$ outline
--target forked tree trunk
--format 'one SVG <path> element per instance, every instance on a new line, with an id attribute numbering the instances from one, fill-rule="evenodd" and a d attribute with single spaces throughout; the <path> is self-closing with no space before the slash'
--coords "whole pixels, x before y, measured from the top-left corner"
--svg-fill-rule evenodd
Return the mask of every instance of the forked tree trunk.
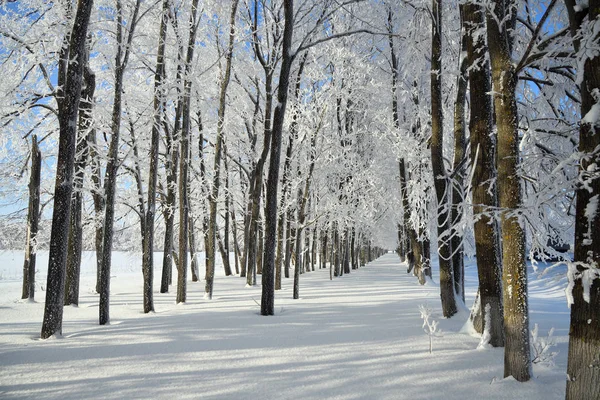
<path id="1" fill-rule="evenodd" d="M 88 26 L 94 0 L 79 1 L 73 27 L 66 45 L 61 55 L 58 80 L 60 89 L 59 112 L 59 124 L 60 130 L 52 225 L 51 231 L 46 298 L 41 334 L 42 340 L 56 334 L 61 335 L 62 331 L 64 292 L 64 280 L 66 263 L 74 164 L 77 131 L 77 118 L 81 94 L 86 39 Z"/>

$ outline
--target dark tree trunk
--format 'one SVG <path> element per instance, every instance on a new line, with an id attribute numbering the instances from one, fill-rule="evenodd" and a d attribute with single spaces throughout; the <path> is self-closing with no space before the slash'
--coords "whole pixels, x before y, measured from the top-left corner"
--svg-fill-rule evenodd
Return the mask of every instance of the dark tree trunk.
<path id="1" fill-rule="evenodd" d="M 452 227 L 452 234 L 451 243 L 452 257 L 451 262 L 453 269 L 454 284 L 455 292 L 459 299 L 464 303 L 464 254 L 462 232 L 456 227 L 461 223 L 463 212 L 463 208 L 462 203 L 465 196 L 464 177 L 464 163 L 466 154 L 466 119 L 465 114 L 468 79 L 467 69 L 468 65 L 468 61 L 466 56 L 461 56 L 457 86 L 457 91 L 454 112 L 454 151 L 453 168 L 452 203 L 450 219 Z M 467 54 L 467 45 L 466 34 L 468 27 L 465 22 L 464 15 L 464 5 L 460 5 L 461 23 L 461 54 Z"/>
<path id="2" fill-rule="evenodd" d="M 152 134 L 149 158 L 150 164 L 148 189 L 147 210 L 145 217 L 144 245 L 142 260 L 143 284 L 143 298 L 144 296 L 143 309 L 144 313 L 154 311 L 153 298 L 153 282 L 154 270 L 153 261 L 154 239 L 154 232 L 156 201 L 156 193 L 158 182 L 158 172 L 159 150 L 160 137 L 161 129 L 164 125 L 164 118 L 165 106 L 163 82 L 165 73 L 165 44 L 167 32 L 168 9 L 169 5 L 168 0 L 164 0 L 161 19 L 155 75 L 154 76 L 154 99 L 153 103 L 154 119 L 152 129 Z"/>
<path id="3" fill-rule="evenodd" d="M 60 130 L 52 225 L 51 231 L 46 298 L 43 321 L 40 338 L 45 339 L 57 334 L 61 336 L 62 330 L 64 291 L 64 281 L 66 264 L 74 163 L 77 132 L 77 119 L 81 93 L 87 31 L 92 8 L 93 0 L 79 1 L 73 27 L 68 42 L 61 55 L 59 70 L 59 122 Z"/>
<path id="4" fill-rule="evenodd" d="M 228 276 L 232 275 L 231 267 L 229 258 L 230 248 L 230 229 L 231 201 L 229 179 L 229 165 L 226 157 L 224 158 L 225 176 L 225 206 L 223 242 L 223 247 L 225 255 L 222 260 L 224 267 L 225 275 Z"/>
<path id="5" fill-rule="evenodd" d="M 190 213 L 188 223 L 188 229 L 189 233 L 188 237 L 189 241 L 189 249 L 191 261 L 190 264 L 192 279 L 193 282 L 199 282 L 199 267 L 196 243 L 196 239 L 194 222 L 194 218 L 190 208 Z"/>
<path id="6" fill-rule="evenodd" d="M 115 62 L 115 74 L 113 108 L 111 118 L 111 138 L 104 182 L 105 208 L 102 253 L 102 265 L 100 279 L 99 325 L 109 324 L 110 319 L 109 308 L 111 259 L 112 255 L 114 216 L 114 208 L 116 196 L 116 188 L 117 174 L 120 162 L 118 158 L 122 111 L 122 102 L 124 73 L 127 66 L 141 0 L 137 0 L 131 19 L 132 23 L 128 27 L 128 34 L 126 42 L 123 41 L 123 28 L 124 28 L 121 2 L 117 0 L 117 40 L 118 44 Z"/>
<path id="7" fill-rule="evenodd" d="M 344 232 L 343 241 L 342 239 L 343 257 L 343 268 L 344 274 L 349 274 L 350 272 L 350 267 L 349 236 L 349 231 L 347 227 Z"/>
<path id="8" fill-rule="evenodd" d="M 302 256 L 302 237 L 303 229 L 299 227 L 296 231 L 295 248 L 294 276 L 293 287 L 293 299 L 299 299 L 299 281 L 301 272 Z"/>
<path id="9" fill-rule="evenodd" d="M 294 21 L 293 0 L 283 0 L 285 20 L 282 47 L 282 62 L 279 77 L 279 84 L 277 94 L 278 103 L 275 109 L 271 137 L 271 151 L 267 184 L 266 209 L 267 215 L 265 215 L 266 227 L 266 237 L 263 274 L 262 281 L 261 315 L 274 315 L 274 264 L 276 240 L 277 208 L 277 201 L 281 148 L 283 125 L 288 95 L 289 79 L 294 55 L 291 51 Z"/>
<path id="10" fill-rule="evenodd" d="M 292 231 L 291 225 L 291 221 L 292 213 L 290 208 L 287 212 L 286 223 L 285 246 L 284 274 L 285 278 L 290 278 L 290 272 L 292 254 L 293 244 L 293 237 L 294 235 Z"/>
<path id="11" fill-rule="evenodd" d="M 167 192 L 165 208 L 165 233 L 163 249 L 163 257 L 160 293 L 166 293 L 169 291 L 169 286 L 172 282 L 173 253 L 174 249 L 174 225 L 177 203 L 176 195 L 178 166 L 178 150 L 176 145 L 174 136 L 179 130 L 178 124 L 179 118 L 176 116 L 176 126 L 173 130 L 173 133 L 165 129 L 166 137 L 166 163 L 165 163 L 167 187 Z M 179 110 L 175 113 L 179 116 Z M 178 110 L 182 108 L 178 106 Z"/>
<path id="12" fill-rule="evenodd" d="M 589 210 L 594 202 L 598 203 L 600 195 L 600 177 L 597 171 L 600 164 L 600 155 L 597 150 L 600 146 L 600 121 L 594 120 L 591 111 L 593 107 L 598 107 L 598 94 L 600 90 L 600 56 L 585 58 L 583 65 L 583 80 L 580 86 L 581 100 L 581 117 L 579 150 L 582 155 L 579 172 L 579 182 L 586 182 L 577 189 L 575 232 L 574 266 L 570 272 L 573 287 L 572 296 L 568 359 L 566 396 L 568 400 L 597 398 L 600 393 L 600 278 L 597 273 L 600 262 L 600 214 L 598 210 L 590 215 Z M 575 12 L 575 0 L 566 0 L 575 49 L 580 50 L 580 43 L 576 35 L 580 30 L 585 11 Z M 590 0 L 588 19 L 598 25 L 600 16 L 600 0 Z M 595 164 L 596 174 L 591 173 Z"/>
<path id="13" fill-rule="evenodd" d="M 501 276 L 501 251 L 497 225 L 491 218 L 489 212 L 498 207 L 495 180 L 497 175 L 495 166 L 496 158 L 496 146 L 493 131 L 491 87 L 489 65 L 484 59 L 487 48 L 485 41 L 476 38 L 477 33 L 485 25 L 484 10 L 477 4 L 470 2 L 464 5 L 464 20 L 467 27 L 466 37 L 470 87 L 470 117 L 469 126 L 471 146 L 471 160 L 474 170 L 472 182 L 473 190 L 472 196 L 473 212 L 475 217 L 474 232 L 479 283 L 479 291 L 481 320 L 485 322 L 488 305 L 489 307 L 491 326 L 486 328 L 490 334 L 490 344 L 495 347 L 504 347 L 504 329 Z"/>
<path id="14" fill-rule="evenodd" d="M 448 185 L 447 175 L 443 159 L 443 113 L 442 90 L 442 67 L 441 63 L 442 47 L 442 0 L 432 0 L 432 47 L 431 70 L 431 113 L 432 117 L 431 158 L 437 202 L 437 224 L 439 264 L 439 283 L 443 314 L 445 318 L 450 318 L 457 312 L 457 308 L 454 295 L 454 280 L 451 254 L 452 250 L 449 237 L 449 218 L 448 207 L 450 203 L 449 198 L 450 193 Z"/>
<path id="15" fill-rule="evenodd" d="M 215 247 L 217 224 L 217 206 L 220 184 L 220 175 L 224 128 L 225 118 L 227 89 L 230 81 L 234 40 L 235 38 L 235 24 L 238 4 L 240 0 L 233 0 L 231 5 L 229 39 L 227 51 L 225 55 L 225 70 L 220 84 L 219 107 L 218 111 L 217 132 L 215 147 L 215 156 L 213 170 L 213 180 L 212 189 L 209 198 L 210 207 L 209 210 L 209 224 L 208 245 L 206 251 L 207 262 L 206 275 L 205 295 L 208 299 L 212 299 L 215 268 L 216 245 Z"/>
<path id="16" fill-rule="evenodd" d="M 237 223 L 235 211 L 235 207 L 232 203 L 230 214 L 231 212 L 232 229 L 233 239 L 234 251 L 234 255 L 235 259 L 234 262 L 236 275 L 240 275 L 240 252 L 237 231 Z"/>
<path id="17" fill-rule="evenodd" d="M 29 199 L 27 223 L 27 231 L 25 255 L 23 271 L 22 299 L 34 300 L 35 288 L 35 276 L 37 243 L 37 236 L 39 225 L 40 192 L 41 180 L 41 164 L 42 158 L 38 143 L 37 136 L 33 134 L 32 138 L 31 161 L 31 171 L 29 185 Z"/>
<path id="18" fill-rule="evenodd" d="M 85 172 L 85 168 L 87 164 L 89 155 L 89 138 L 92 119 L 92 103 L 95 90 L 95 76 L 89 67 L 89 49 L 86 49 L 86 61 L 84 67 L 82 96 L 79 111 L 79 130 L 78 134 L 79 138 L 76 150 L 76 159 L 74 167 L 74 189 L 71 206 L 72 208 L 71 215 L 66 273 L 65 290 L 65 305 L 78 305 L 79 295 L 79 287 L 82 251 L 82 236 L 83 232 L 82 225 L 83 194 L 82 191 Z"/>
<path id="19" fill-rule="evenodd" d="M 256 268 L 257 274 L 262 274 L 263 264 L 263 256 L 264 242 L 263 225 L 261 221 L 259 221 L 257 231 L 258 235 L 257 252 L 257 257 Z"/>

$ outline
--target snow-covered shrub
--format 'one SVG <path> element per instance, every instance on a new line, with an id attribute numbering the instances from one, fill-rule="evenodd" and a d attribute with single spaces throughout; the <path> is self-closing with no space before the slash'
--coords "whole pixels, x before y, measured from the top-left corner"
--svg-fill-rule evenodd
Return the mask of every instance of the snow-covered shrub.
<path id="1" fill-rule="evenodd" d="M 431 318 L 432 309 L 429 307 L 423 304 L 419 305 L 419 310 L 421 314 L 421 318 L 423 319 L 423 324 L 422 326 L 424 331 L 429 337 L 429 352 L 432 353 L 432 347 L 433 337 L 437 337 L 441 336 L 441 331 L 438 327 L 438 322 Z"/>
<path id="2" fill-rule="evenodd" d="M 533 329 L 531 331 L 531 345 L 532 363 L 550 366 L 554 366 L 554 360 L 558 352 L 550 350 L 556 346 L 556 340 L 553 336 L 554 328 L 550 329 L 546 337 L 539 337 L 539 331 L 538 324 L 535 324 Z"/>

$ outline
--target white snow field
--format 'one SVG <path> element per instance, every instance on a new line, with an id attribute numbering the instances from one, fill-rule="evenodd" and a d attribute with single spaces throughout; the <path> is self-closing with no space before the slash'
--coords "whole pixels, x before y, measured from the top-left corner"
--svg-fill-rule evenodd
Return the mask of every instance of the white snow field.
<path id="1" fill-rule="evenodd" d="M 433 283 L 421 287 L 395 254 L 387 254 L 357 271 L 330 281 L 328 269 L 301 274 L 300 300 L 292 300 L 291 279 L 283 279 L 283 290 L 277 292 L 275 317 L 259 316 L 260 286 L 245 288 L 245 280 L 239 277 L 225 277 L 221 268 L 215 281 L 213 301 L 203 299 L 204 283 L 188 282 L 188 300 L 186 304 L 175 305 L 175 287 L 167 294 L 159 294 L 160 268 L 155 271 L 155 314 L 142 314 L 142 286 L 140 254 L 114 253 L 111 286 L 111 325 L 98 326 L 98 296 L 93 293 L 95 260 L 93 253 L 85 253 L 79 307 L 65 307 L 62 338 L 39 340 L 43 308 L 47 253 L 39 253 L 36 303 L 20 302 L 22 251 L 0 253 L 0 399 L 7 399 L 444 399 L 563 399 L 565 390 L 569 314 L 564 293 L 564 269 L 542 277 L 532 271 L 530 275 L 530 324 L 538 323 L 541 338 L 554 326 L 557 345 L 550 351 L 558 351 L 554 366 L 533 365 L 534 379 L 526 384 L 503 378 L 503 349 L 477 349 L 480 338 L 459 332 L 468 315 L 465 311 L 449 320 L 441 318 L 439 290 Z M 429 339 L 421 327 L 419 304 L 430 306 L 443 334 L 433 339 L 433 353 L 429 354 Z M 467 263 L 467 305 L 472 303 L 477 283 L 474 262 Z M 161 254 L 156 253 L 155 264 L 160 265 Z"/>

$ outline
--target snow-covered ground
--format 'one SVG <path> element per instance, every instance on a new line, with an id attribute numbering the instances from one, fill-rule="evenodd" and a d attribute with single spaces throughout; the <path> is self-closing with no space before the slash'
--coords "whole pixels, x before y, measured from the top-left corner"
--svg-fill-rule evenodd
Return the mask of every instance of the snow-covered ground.
<path id="1" fill-rule="evenodd" d="M 47 254 L 39 254 L 37 303 L 20 302 L 22 252 L 2 252 L 0 256 L 0 398 L 5 399 L 133 399 L 167 398 L 220 399 L 540 399 L 564 399 L 569 314 L 564 295 L 564 272 L 555 270 L 544 276 L 530 274 L 530 312 L 532 323 L 538 323 L 542 337 L 554 326 L 558 353 L 553 367 L 534 365 L 534 380 L 523 384 L 503 377 L 503 349 L 477 350 L 479 339 L 459 332 L 468 315 L 465 311 L 448 321 L 440 317 L 439 290 L 433 283 L 421 288 L 394 254 L 387 254 L 357 271 L 330 282 L 328 270 L 315 271 L 301 275 L 300 300 L 292 300 L 291 279 L 284 279 L 283 289 L 277 292 L 275 317 L 259 316 L 260 286 L 246 288 L 244 279 L 217 274 L 212 302 L 203 298 L 204 284 L 188 282 L 188 302 L 184 305 L 175 305 L 175 287 L 167 294 L 158 294 L 160 269 L 156 270 L 155 297 L 156 314 L 142 314 L 140 254 L 114 253 L 111 286 L 111 326 L 98 326 L 98 297 L 94 292 L 94 253 L 85 254 L 79 307 L 66 307 L 64 316 L 63 339 L 38 340 L 42 320 Z M 442 330 L 442 336 L 433 338 L 433 353 L 429 354 L 429 339 L 421 327 L 419 304 L 430 306 Z M 475 266 L 471 261 L 467 266 L 467 305 L 472 303 L 477 283 Z M 156 254 L 157 266 L 162 258 Z"/>

